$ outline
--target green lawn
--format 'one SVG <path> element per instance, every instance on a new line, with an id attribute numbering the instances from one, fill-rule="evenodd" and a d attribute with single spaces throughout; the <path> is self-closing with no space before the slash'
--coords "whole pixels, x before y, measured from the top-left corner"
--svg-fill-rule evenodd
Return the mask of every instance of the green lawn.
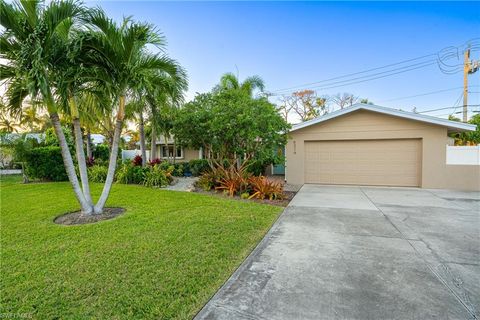
<path id="1" fill-rule="evenodd" d="M 112 220 L 82 226 L 60 226 L 52 222 L 57 215 L 78 209 L 68 183 L 45 183 L 19 184 L 20 177 L 2 178 L 0 190 L 1 198 L 0 313 L 25 313 L 36 319 L 188 319 L 193 317 L 238 266 L 268 230 L 281 211 L 280 207 L 223 199 L 206 195 L 159 190 L 130 185 L 114 185 L 107 205 L 124 207 L 128 210 L 124 215 Z M 93 185 L 94 196 L 99 197 L 101 185 Z"/>

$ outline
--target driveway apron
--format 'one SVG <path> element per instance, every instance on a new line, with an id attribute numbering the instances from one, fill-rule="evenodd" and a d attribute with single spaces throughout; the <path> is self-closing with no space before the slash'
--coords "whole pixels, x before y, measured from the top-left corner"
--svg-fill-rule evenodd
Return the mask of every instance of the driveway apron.
<path id="1" fill-rule="evenodd" d="M 200 312 L 195 319 L 478 319 L 480 306 L 480 193 L 474 193 L 410 188 L 304 185 L 260 244 Z"/>

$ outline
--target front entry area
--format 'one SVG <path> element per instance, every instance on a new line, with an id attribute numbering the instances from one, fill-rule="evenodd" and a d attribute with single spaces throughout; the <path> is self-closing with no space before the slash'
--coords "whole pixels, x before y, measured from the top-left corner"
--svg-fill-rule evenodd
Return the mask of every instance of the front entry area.
<path id="1" fill-rule="evenodd" d="M 399 186 L 421 187 L 422 139 L 382 139 L 380 140 L 342 140 L 320 141 L 305 141 L 305 183 L 356 185 Z"/>

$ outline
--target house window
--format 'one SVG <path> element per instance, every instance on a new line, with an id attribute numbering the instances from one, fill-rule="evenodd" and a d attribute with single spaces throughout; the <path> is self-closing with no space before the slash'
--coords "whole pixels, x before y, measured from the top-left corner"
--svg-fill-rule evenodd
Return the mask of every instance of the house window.
<path id="1" fill-rule="evenodd" d="M 172 145 L 168 145 L 166 146 L 162 146 L 161 151 L 161 157 L 164 158 L 173 158 L 175 154 L 175 158 L 178 159 L 184 158 L 183 157 L 183 148 L 177 146 L 175 151 L 176 151 L 174 154 L 174 146 Z"/>

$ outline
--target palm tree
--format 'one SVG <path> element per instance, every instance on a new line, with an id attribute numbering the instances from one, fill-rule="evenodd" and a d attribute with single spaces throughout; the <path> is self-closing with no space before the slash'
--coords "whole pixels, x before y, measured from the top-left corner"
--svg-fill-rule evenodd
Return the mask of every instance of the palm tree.
<path id="1" fill-rule="evenodd" d="M 9 133 L 18 132 L 20 125 L 10 118 L 4 115 L 1 115 L 0 118 L 0 132 L 5 132 Z"/>
<path id="2" fill-rule="evenodd" d="M 165 40 L 150 24 L 136 23 L 129 18 L 125 18 L 120 27 L 100 10 L 96 10 L 90 13 L 90 21 L 94 27 L 83 40 L 85 64 L 96 68 L 96 78 L 101 80 L 112 91 L 112 100 L 117 102 L 115 128 L 111 151 L 107 177 L 102 193 L 98 202 L 94 207 L 94 213 L 101 213 L 108 198 L 113 181 L 121 131 L 125 115 L 125 108 L 127 101 L 144 78 L 154 73 L 160 74 L 164 77 L 171 79 L 181 87 L 186 88 L 186 75 L 182 68 L 173 60 L 163 55 L 146 52 L 146 45 L 153 45 L 162 50 L 165 46 Z"/>
<path id="3" fill-rule="evenodd" d="M 22 126 L 26 126 L 29 130 L 30 132 L 34 132 L 39 129 L 42 123 L 42 118 L 38 117 L 36 108 L 33 105 L 29 107 L 24 109 L 20 117 L 20 123 Z"/>
<path id="4" fill-rule="evenodd" d="M 158 73 L 174 82 L 181 88 L 186 88 L 186 77 L 182 68 L 174 61 L 163 55 L 147 53 L 146 46 L 151 43 L 162 49 L 166 41 L 153 29 L 152 25 L 136 23 L 127 18 L 119 27 L 100 10 L 87 11 L 82 5 L 72 0 L 51 2 L 47 7 L 39 1 L 15 1 L 12 5 L 0 1 L 0 22 L 5 31 L 0 36 L 0 76 L 0 80 L 6 81 L 9 112 L 19 114 L 24 106 L 23 101 L 28 97 L 33 101 L 39 101 L 48 113 L 59 141 L 66 170 L 82 212 L 86 214 L 101 213 L 109 194 L 113 180 L 121 131 L 125 115 L 125 105 L 128 98 L 145 74 Z M 88 185 L 88 178 L 86 174 L 80 118 L 87 113 L 88 108 L 82 99 L 83 92 L 95 93 L 95 88 L 101 88 L 102 95 L 108 95 L 110 102 L 106 104 L 96 104 L 100 107 L 99 114 L 109 116 L 112 112 L 111 105 L 116 104 L 116 112 L 107 180 L 98 203 L 93 207 Z M 60 118 L 62 114 L 73 122 L 76 140 L 76 153 L 79 164 L 82 187 L 80 186 L 64 134 L 61 128 Z M 76 28 L 77 24 L 83 28 Z"/>
<path id="5" fill-rule="evenodd" d="M 39 0 L 16 1 L 11 4 L 0 1 L 0 23 L 5 30 L 0 37 L 0 56 L 2 60 L 0 68 L 0 80 L 6 80 L 7 90 L 6 94 L 9 100 L 8 106 L 13 113 L 20 114 L 24 105 L 23 101 L 29 96 L 31 100 L 40 101 L 45 108 L 49 115 L 60 145 L 66 171 L 76 197 L 80 204 L 82 212 L 87 213 L 92 212 L 92 206 L 85 196 L 77 178 L 72 158 L 61 126 L 59 114 L 65 111 L 58 99 L 56 83 L 60 68 L 65 67 L 65 64 L 59 64 L 57 59 L 69 53 L 69 48 L 64 35 L 66 30 L 84 20 L 86 10 L 82 5 L 71 0 L 59 1 L 53 1 L 46 6 Z"/>
<path id="6" fill-rule="evenodd" d="M 232 73 L 225 73 L 221 78 L 218 87 L 219 90 L 239 90 L 244 92 L 251 96 L 252 96 L 254 91 L 258 89 L 262 93 L 266 87 L 262 78 L 256 75 L 248 77 L 241 83 L 237 76 Z"/>

